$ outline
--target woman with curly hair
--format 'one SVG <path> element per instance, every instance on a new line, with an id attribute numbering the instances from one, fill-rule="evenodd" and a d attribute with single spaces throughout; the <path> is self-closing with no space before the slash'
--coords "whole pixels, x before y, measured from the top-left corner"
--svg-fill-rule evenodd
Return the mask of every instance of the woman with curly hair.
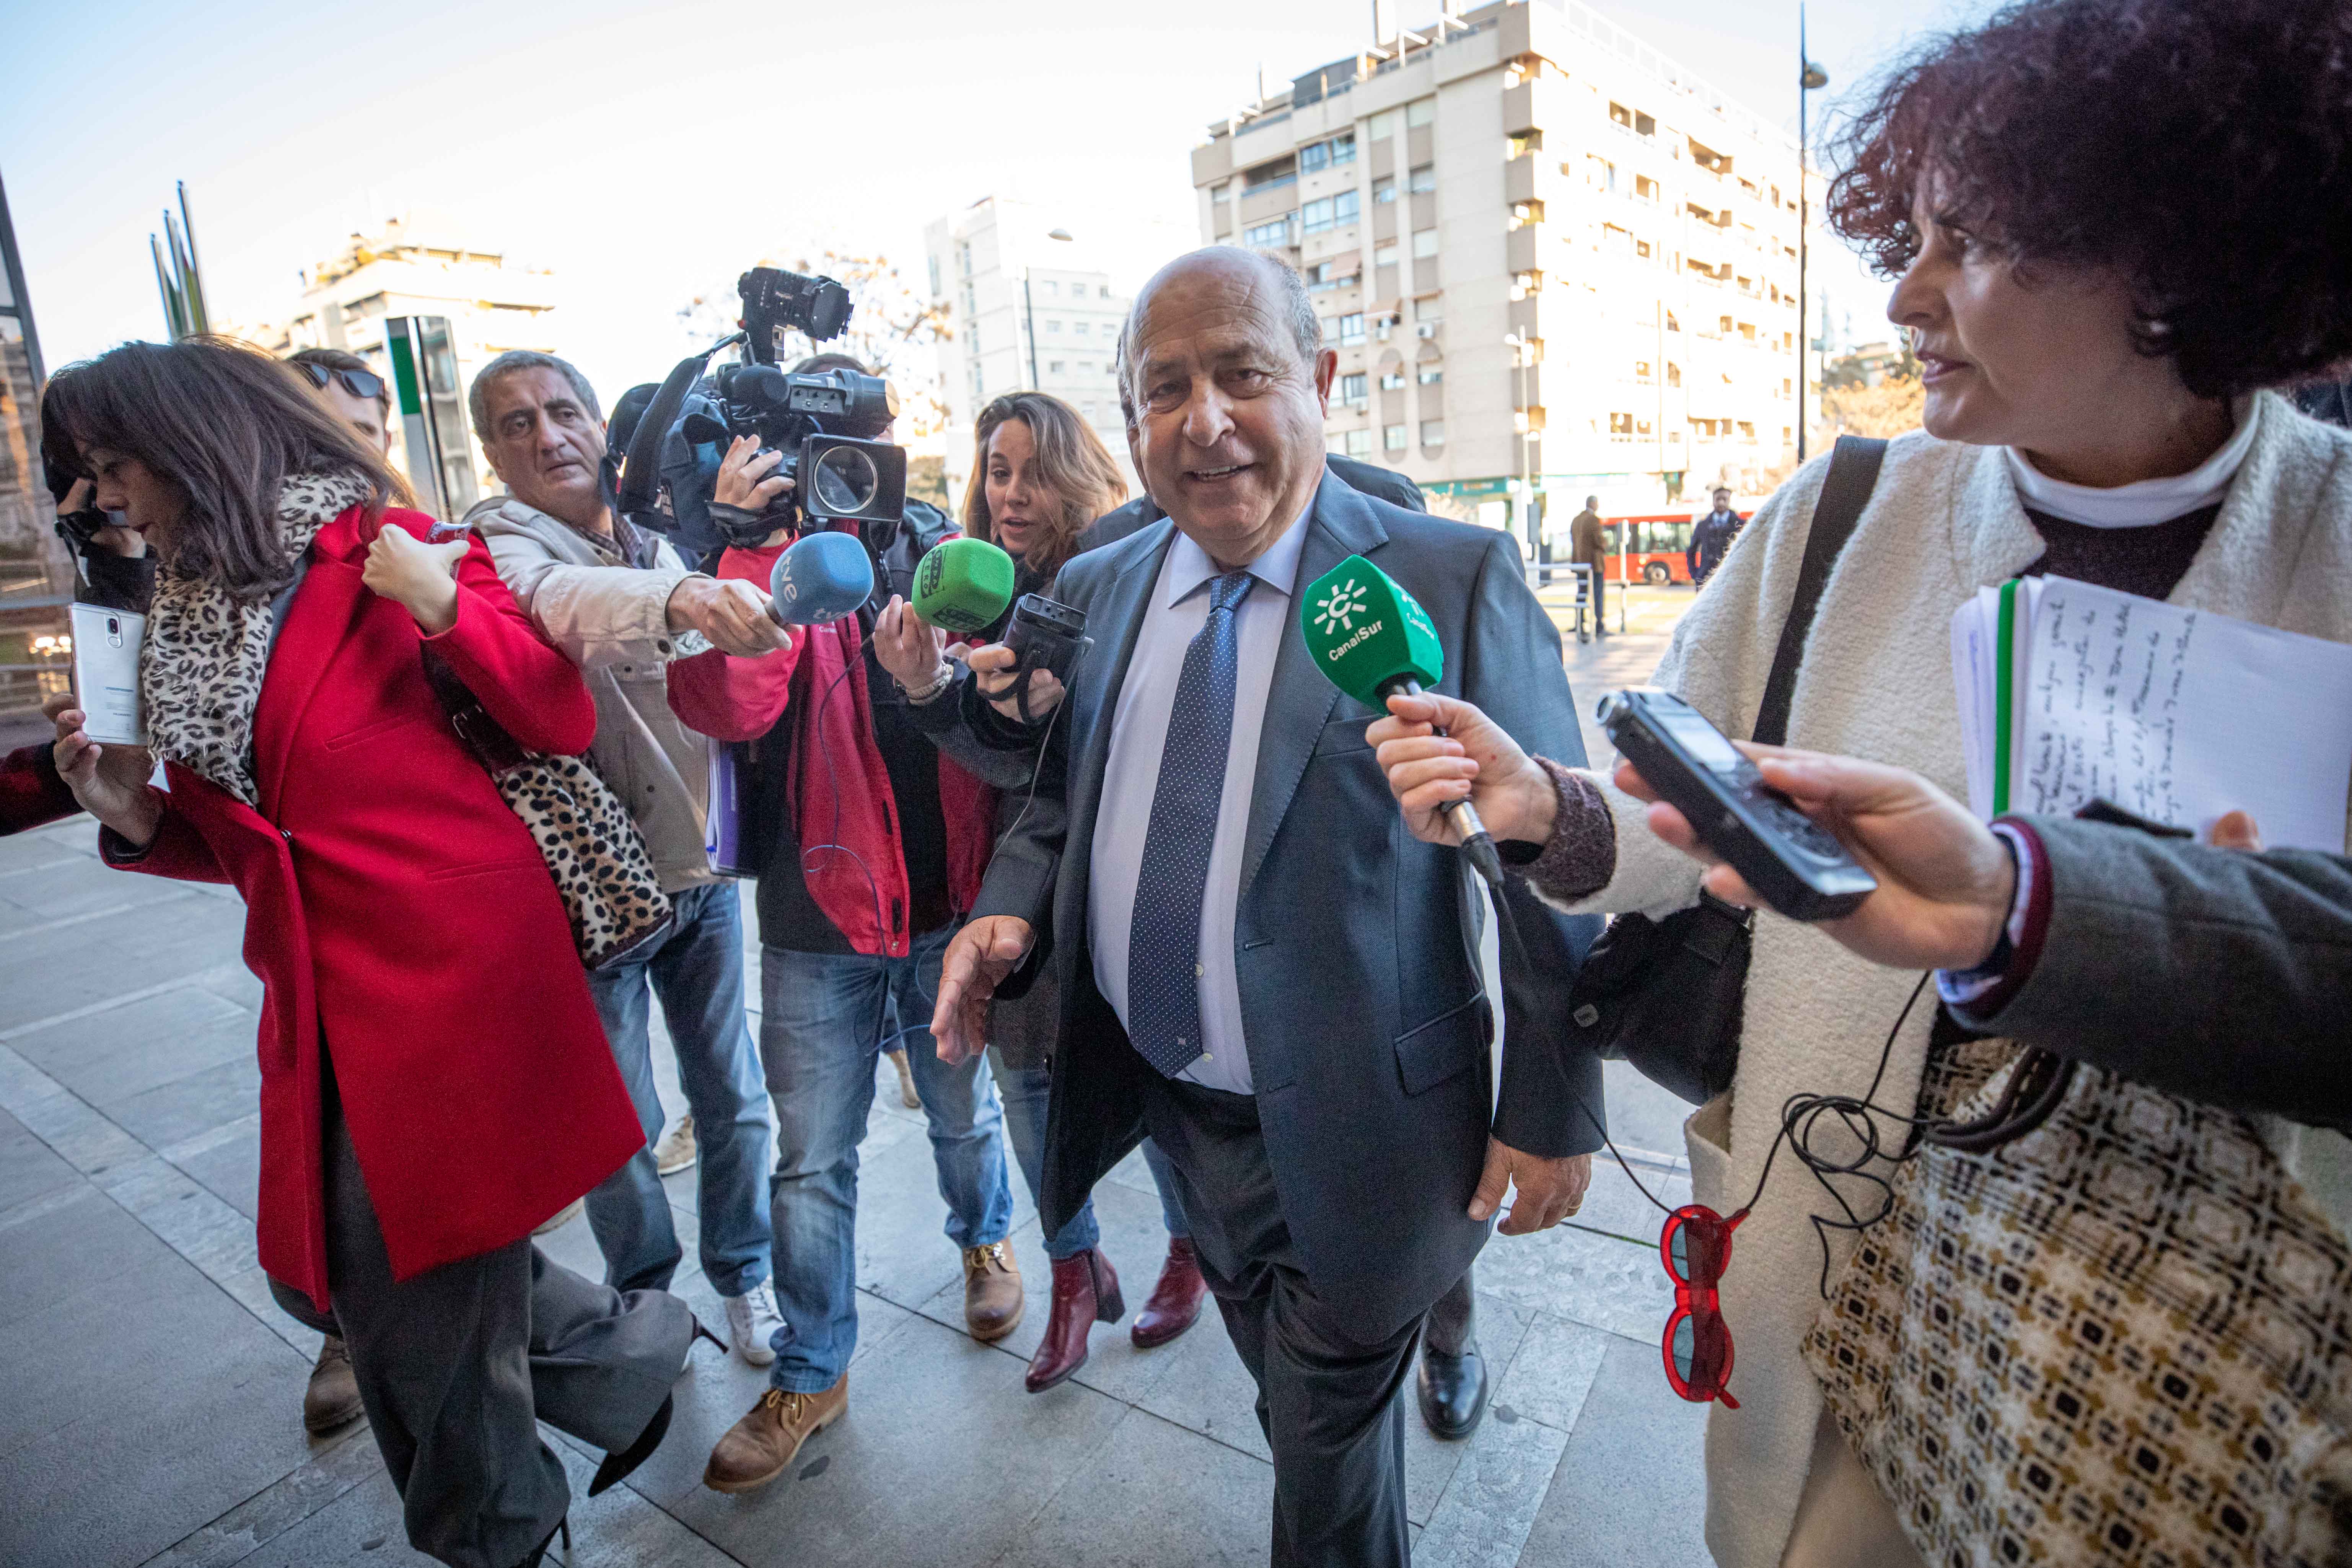
<path id="1" fill-rule="evenodd" d="M 553 1264 L 531 1246 L 531 1228 L 611 1173 L 645 1139 L 593 1009 L 564 906 L 535 840 L 454 729 L 423 662 L 436 655 L 520 745 L 554 753 L 586 750 L 596 713 L 579 675 L 518 610 L 480 540 L 429 543 L 433 519 L 390 504 L 404 492 L 379 456 L 275 361 L 224 341 L 127 344 L 53 377 L 42 401 L 43 438 L 161 558 L 138 668 L 152 752 L 92 742 L 77 709 L 57 715 L 56 771 L 96 818 L 108 864 L 164 877 L 235 885 L 247 908 L 246 957 L 261 982 L 257 1255 L 278 1304 L 311 1328 L 344 1340 L 362 1404 L 417 1549 L 458 1568 L 537 1564 L 564 1523 L 572 1495 L 563 1463 L 538 1434 L 540 1418 L 609 1451 L 591 1493 L 625 1476 L 659 1443 L 696 1322 L 681 1300 L 660 1290 L 621 1294 Z M 160 757 L 168 789 L 149 783 Z"/>
<path id="2" fill-rule="evenodd" d="M 1945 1008 L 1907 1006 L 1918 978 L 1871 966 L 1810 925 L 1758 916 L 1735 1082 L 1686 1125 L 1697 1199 L 1726 1216 L 1748 1208 L 1719 1293 L 1738 1365 L 1707 1427 L 1707 1542 L 1727 1568 L 1967 1563 L 2314 1563 L 2341 1560 L 2352 1481 L 2352 1144 L 2232 1106 L 2228 1040 L 2217 1041 L 2210 1093 L 2192 1101 L 2086 1068 L 2040 1129 L 1979 1152 L 1933 1144 L 1899 1162 L 1915 1118 L 1966 1121 L 1990 1108 L 2018 1055 L 2013 1042 L 1973 1038 Z M 1892 74 L 1845 136 L 1830 221 L 1896 279 L 1888 308 L 1924 366 L 1926 430 L 1895 439 L 1819 597 L 1788 718 L 1790 744 L 1911 767 L 1955 794 L 1965 785 L 1948 626 L 1977 590 L 2022 574 L 2055 574 L 2336 641 L 2352 641 L 2352 436 L 2301 416 L 2280 391 L 2352 357 L 2352 9 L 2341 0 L 2030 0 L 1927 47 Z M 1547 898 L 1575 911 L 1669 911 L 1695 902 L 1700 868 L 1649 831 L 1643 801 L 1606 775 L 1535 763 L 1459 702 L 1403 699 L 1372 731 L 1413 831 L 1439 837 L 1438 802 L 1470 794 L 1495 836 L 1547 847 L 1528 872 Z M 1811 463 L 1763 507 L 1685 619 L 1654 678 L 1738 737 L 1752 732 L 1831 460 Z M 1801 1094 L 1864 1097 L 1880 1111 L 1873 1143 L 1817 1122 L 1808 1152 L 1858 1168 L 1819 1180 L 1782 1149 L 1784 1107 Z"/>

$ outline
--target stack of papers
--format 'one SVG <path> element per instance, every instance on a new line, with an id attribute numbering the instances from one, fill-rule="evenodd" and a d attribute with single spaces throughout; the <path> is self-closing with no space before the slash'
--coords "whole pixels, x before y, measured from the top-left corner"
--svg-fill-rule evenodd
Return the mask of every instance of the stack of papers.
<path id="1" fill-rule="evenodd" d="M 2056 577 L 2018 579 L 1981 590 L 1953 616 L 1951 647 L 1972 808 L 1987 818 L 2006 812 L 2063 816 L 2096 797 L 2153 820 L 2200 831 L 2232 808 L 2251 813 L 2266 846 L 2345 850 L 2347 788 L 2352 788 L 2352 647 Z"/>

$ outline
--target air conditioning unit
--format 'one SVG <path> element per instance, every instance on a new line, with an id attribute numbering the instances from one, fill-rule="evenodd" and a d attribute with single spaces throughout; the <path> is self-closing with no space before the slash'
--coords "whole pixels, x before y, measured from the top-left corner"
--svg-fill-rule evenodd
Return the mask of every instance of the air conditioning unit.
<path id="1" fill-rule="evenodd" d="M 1416 337 L 1426 340 L 1433 339 L 1437 335 L 1438 322 L 1424 322 L 1416 324 Z"/>

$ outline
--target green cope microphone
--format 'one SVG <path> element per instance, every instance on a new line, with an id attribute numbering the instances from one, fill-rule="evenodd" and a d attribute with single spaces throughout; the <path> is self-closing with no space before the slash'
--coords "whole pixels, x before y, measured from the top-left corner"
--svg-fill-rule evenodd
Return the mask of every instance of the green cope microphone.
<path id="1" fill-rule="evenodd" d="M 968 536 L 945 541 L 926 553 L 916 569 L 911 603 L 916 612 L 928 623 L 957 634 L 977 633 L 996 621 L 1010 605 L 1015 584 L 1015 567 L 1010 555 L 995 544 Z"/>
<path id="2" fill-rule="evenodd" d="M 1300 630 L 1318 668 L 1346 694 L 1370 708 L 1385 711 L 1387 698 L 1396 694 L 1417 695 L 1444 677 L 1444 653 L 1434 627 L 1418 601 L 1391 577 L 1361 555 L 1351 555 L 1309 586 L 1300 604 Z M 1481 876 L 1497 890 L 1503 887 L 1503 871 L 1495 843 L 1470 801 L 1465 797 L 1441 806 L 1461 835 L 1463 852 Z"/>

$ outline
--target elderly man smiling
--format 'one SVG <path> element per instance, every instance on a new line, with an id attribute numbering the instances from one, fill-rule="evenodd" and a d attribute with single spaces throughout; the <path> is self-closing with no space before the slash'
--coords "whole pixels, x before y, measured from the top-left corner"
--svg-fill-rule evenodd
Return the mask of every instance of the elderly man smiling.
<path id="1" fill-rule="evenodd" d="M 1139 297 L 1121 342 L 1139 469 L 1168 519 L 1069 563 L 1058 594 L 1087 615 L 1096 653 L 1075 671 L 1044 761 L 1037 806 L 999 847 L 972 919 L 950 948 L 933 1026 L 945 1055 L 979 1051 L 989 1002 L 1050 961 L 1060 982 L 1062 1014 L 1045 1158 L 1045 1222 L 1050 1233 L 1147 1131 L 1173 1163 L 1204 1274 L 1260 1392 L 1258 1412 L 1276 1460 L 1273 1563 L 1402 1568 L 1409 1555 L 1398 1401 L 1424 1312 L 1468 1268 L 1515 1182 L 1506 1233 L 1537 1231 L 1576 1211 L 1600 1141 L 1601 1064 L 1559 1031 L 1567 984 L 1591 931 L 1514 888 L 1508 896 L 1533 959 L 1504 983 L 1511 1022 L 1496 1091 L 1462 860 L 1394 831 L 1385 784 L 1362 735 L 1374 712 L 1342 696 L 1316 668 L 1297 627 L 1297 595 L 1350 554 L 1364 554 L 1422 600 L 1446 645 L 1446 689 L 1501 705 L 1508 731 L 1582 754 L 1556 632 L 1527 588 L 1508 537 L 1408 511 L 1325 479 L 1323 421 L 1335 365 L 1299 278 L 1276 261 L 1220 247 L 1171 263 Z"/>

